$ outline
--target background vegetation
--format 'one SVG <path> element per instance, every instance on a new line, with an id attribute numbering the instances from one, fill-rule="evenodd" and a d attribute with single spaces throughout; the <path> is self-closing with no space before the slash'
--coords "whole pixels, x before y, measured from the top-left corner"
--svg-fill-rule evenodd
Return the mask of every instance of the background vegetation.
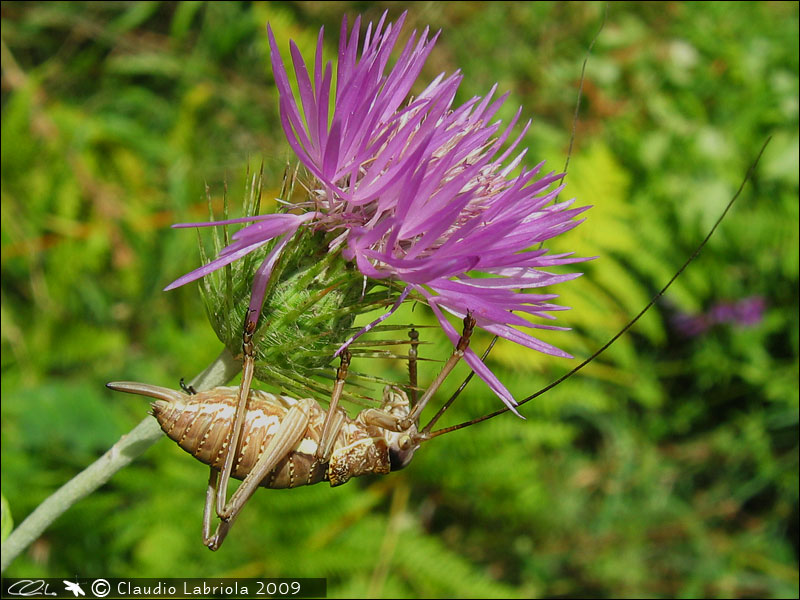
<path id="1" fill-rule="evenodd" d="M 589 61 L 567 193 L 592 206 L 586 222 L 553 246 L 599 259 L 582 266 L 585 276 L 556 290 L 571 309 L 558 320 L 574 329 L 547 338 L 581 358 L 589 355 L 635 314 L 693 250 L 735 190 L 766 136 L 774 136 L 754 178 L 706 250 L 641 324 L 583 372 L 525 407 L 526 421 L 508 415 L 431 441 L 404 472 L 342 486 L 258 492 L 218 554 L 209 553 L 199 536 L 207 469 L 164 440 L 100 490 L 68 511 L 5 572 L 10 576 L 323 576 L 333 597 L 389 596 L 787 597 L 798 593 L 798 3 L 614 3 Z M 604 3 L 287 3 L 36 3 L 2 3 L 2 488 L 16 523 L 141 420 L 148 408 L 141 399 L 108 393 L 105 381 L 131 379 L 173 386 L 204 368 L 220 351 L 193 286 L 162 294 L 163 286 L 199 263 L 195 234 L 168 230 L 168 224 L 204 216 L 206 183 L 218 202 L 227 183 L 231 199 L 241 198 L 246 167 L 264 161 L 271 200 L 289 154 L 277 121 L 277 95 L 268 62 L 265 25 L 268 20 L 283 46 L 292 37 L 307 53 L 325 24 L 331 59 L 342 13 L 397 17 L 408 5 L 410 25 L 444 30 L 424 75 L 463 70 L 462 102 L 497 83 L 512 94 L 502 115 L 508 119 L 520 104 L 534 123 L 527 138 L 531 159 L 561 170 L 566 156 L 582 58 L 603 19 Z M 500 343 L 490 362 L 519 399 L 535 391 L 574 365 Z M 694 336 L 682 335 L 675 317 L 707 314 L 716 304 L 760 297 L 767 307 L 757 324 L 722 323 Z M 450 424 L 494 410 L 500 402 L 477 380 L 445 418 Z M 404 364 L 372 361 L 357 368 L 404 381 Z M 446 357 L 445 338 L 432 329 L 423 331 L 428 358 Z M 428 382 L 439 365 L 430 362 L 424 376 Z M 415 322 L 432 320 L 417 308 Z"/>

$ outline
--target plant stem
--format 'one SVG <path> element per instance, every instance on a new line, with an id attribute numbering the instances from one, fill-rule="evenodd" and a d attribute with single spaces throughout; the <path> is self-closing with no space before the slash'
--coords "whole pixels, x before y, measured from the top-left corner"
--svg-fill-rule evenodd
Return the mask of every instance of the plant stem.
<path id="1" fill-rule="evenodd" d="M 155 419 L 147 417 L 132 430 L 126 434 L 95 462 L 71 479 L 38 506 L 9 536 L 2 544 L 0 572 L 4 572 L 8 565 L 29 545 L 40 536 L 49 525 L 75 503 L 93 492 L 109 480 L 114 474 L 140 455 L 162 437 L 163 433 Z M 234 359 L 228 350 L 224 349 L 214 362 L 191 381 L 191 385 L 199 390 L 212 388 L 226 383 L 241 369 L 241 362 Z"/>

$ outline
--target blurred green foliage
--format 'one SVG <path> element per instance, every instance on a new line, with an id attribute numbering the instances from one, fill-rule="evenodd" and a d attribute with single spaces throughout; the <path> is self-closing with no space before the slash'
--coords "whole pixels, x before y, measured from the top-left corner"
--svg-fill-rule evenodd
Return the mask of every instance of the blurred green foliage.
<path id="1" fill-rule="evenodd" d="M 342 486 L 258 492 L 218 554 L 207 552 L 199 534 L 207 470 L 165 440 L 55 522 L 5 573 L 10 576 L 327 576 L 331 597 L 539 597 L 788 597 L 798 593 L 798 3 L 610 3 L 607 21 L 590 57 L 566 193 L 593 207 L 585 224 L 554 242 L 553 249 L 600 257 L 582 266 L 585 276 L 556 290 L 571 310 L 558 318 L 574 331 L 541 336 L 580 357 L 588 356 L 639 310 L 694 249 L 734 192 L 767 135 L 773 140 L 738 204 L 701 255 L 643 322 L 579 375 L 524 407 L 525 421 L 508 415 L 429 442 L 405 472 Z M 277 95 L 268 62 L 265 25 L 268 20 L 282 46 L 291 37 L 308 53 L 324 23 L 332 59 L 342 13 L 397 17 L 406 3 L 3 2 L 2 24 L 2 490 L 17 524 L 48 495 L 91 462 L 147 413 L 146 403 L 109 393 L 102 384 L 123 378 L 171 386 L 203 369 L 220 351 L 194 286 L 163 294 L 163 286 L 199 264 L 196 235 L 167 225 L 205 217 L 205 184 L 215 199 L 243 197 L 246 166 L 265 163 L 265 202 L 276 196 L 288 153 L 278 121 Z M 561 169 L 567 153 L 581 62 L 604 17 L 605 3 L 428 3 L 410 4 L 409 25 L 444 30 L 422 78 L 462 69 L 461 101 L 486 92 L 494 82 L 512 94 L 502 113 L 508 119 L 520 104 L 534 122 L 527 139 L 530 163 L 547 158 L 549 169 Z M 499 343 L 489 362 L 519 399 L 568 371 L 571 363 Z M 679 311 L 696 314 L 755 294 L 766 300 L 764 319 L 754 326 L 719 325 L 696 337 L 682 337 L 670 324 Z M 448 425 L 495 410 L 500 402 L 477 380 L 444 418 Z M 405 364 L 364 360 L 353 368 L 403 382 Z M 425 358 L 446 358 L 448 344 L 436 329 L 423 329 Z M 394 322 L 433 323 L 419 306 Z M 430 381 L 440 363 L 429 362 L 421 380 Z M 466 372 L 463 368 L 445 386 L 453 390 Z M 473 343 L 482 350 L 489 338 L 479 334 Z"/>

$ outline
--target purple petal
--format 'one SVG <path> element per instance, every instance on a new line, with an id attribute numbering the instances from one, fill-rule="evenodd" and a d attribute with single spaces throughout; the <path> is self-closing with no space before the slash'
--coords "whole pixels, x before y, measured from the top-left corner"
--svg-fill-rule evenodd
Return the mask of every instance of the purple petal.
<path id="1" fill-rule="evenodd" d="M 514 414 L 521 417 L 516 408 L 517 403 L 511 394 L 493 373 L 469 347 L 465 352 L 465 360 L 475 372 L 506 405 Z M 430 302 L 430 306 L 443 329 L 453 345 L 456 346 L 460 338 L 460 336 L 438 308 L 435 302 Z"/>
<path id="2" fill-rule="evenodd" d="M 254 215 L 251 216 L 225 220 L 207 222 L 191 223 L 183 223 L 173 224 L 171 228 L 183 228 L 200 227 L 215 226 L 233 224 L 262 220 L 267 220 L 272 218 L 276 215 Z"/>
<path id="3" fill-rule="evenodd" d="M 269 280 L 275 264 L 282 251 L 291 238 L 293 234 L 286 233 L 279 241 L 273 249 L 269 253 L 255 273 L 252 290 L 248 313 L 248 322 L 256 323 L 260 315 L 264 299 L 267 284 Z"/>
<path id="4" fill-rule="evenodd" d="M 227 255 L 219 257 L 203 266 L 188 273 L 174 281 L 163 289 L 165 292 L 176 288 L 201 278 L 206 275 L 234 261 L 259 248 L 270 240 L 264 240 L 242 248 Z"/>

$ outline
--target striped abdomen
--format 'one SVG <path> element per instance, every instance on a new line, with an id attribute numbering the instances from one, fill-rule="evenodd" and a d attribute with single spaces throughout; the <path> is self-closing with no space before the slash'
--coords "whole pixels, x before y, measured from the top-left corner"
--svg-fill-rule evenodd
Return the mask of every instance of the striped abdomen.
<path id="1" fill-rule="evenodd" d="M 183 449 L 205 464 L 221 470 L 225 458 L 234 417 L 238 387 L 220 387 L 190 396 L 176 392 L 169 400 L 159 399 L 152 403 L 153 414 L 159 422 L 163 431 Z M 289 409 L 298 400 L 251 389 L 238 453 L 234 461 L 232 476 L 242 480 L 251 471 Z M 320 464 L 314 457 L 320 439 L 324 413 L 317 403 L 308 403 L 310 410 L 308 427 L 299 443 L 259 485 L 266 487 L 287 488 L 316 483 L 327 479 L 327 464 Z"/>
<path id="2" fill-rule="evenodd" d="M 307 423 L 301 438 L 272 471 L 258 483 L 263 487 L 288 488 L 328 481 L 334 486 L 344 483 L 352 477 L 370 473 L 383 474 L 390 472 L 389 438 L 398 435 L 368 424 L 359 419 L 349 419 L 342 411 L 329 460 L 324 462 L 316 458 L 326 412 L 312 399 L 299 400 L 251 389 L 238 451 L 233 464 L 232 477 L 242 480 L 250 473 L 279 427 L 290 408 L 297 407 L 305 413 Z M 219 387 L 190 395 L 163 387 L 133 382 L 113 382 L 106 385 L 111 389 L 155 398 L 151 409 L 163 431 L 182 448 L 199 460 L 215 469 L 221 469 L 226 458 L 238 395 L 238 387 Z"/>

